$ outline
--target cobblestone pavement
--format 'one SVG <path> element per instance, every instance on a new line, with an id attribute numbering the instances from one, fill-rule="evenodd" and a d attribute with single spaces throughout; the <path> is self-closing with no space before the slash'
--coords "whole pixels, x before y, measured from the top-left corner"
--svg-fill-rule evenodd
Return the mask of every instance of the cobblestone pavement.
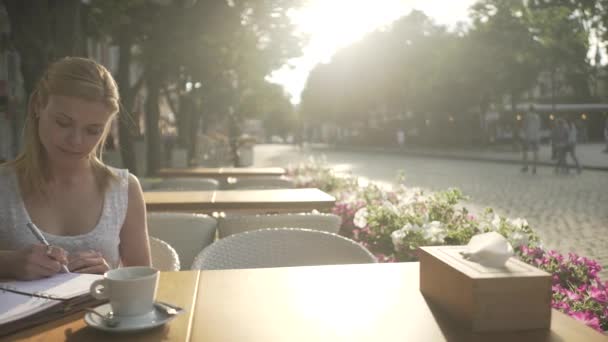
<path id="1" fill-rule="evenodd" d="M 431 190 L 441 190 L 456 186 L 472 199 L 469 204 L 473 209 L 492 207 L 501 215 L 526 218 L 531 226 L 538 232 L 545 246 L 563 253 L 572 252 L 598 260 L 603 266 L 602 279 L 608 280 L 608 172 L 594 171 L 585 171 L 580 175 L 555 175 L 550 167 L 539 167 L 537 175 L 522 174 L 517 165 L 404 156 L 400 155 L 364 152 L 343 152 L 326 149 L 309 149 L 299 150 L 294 147 L 282 145 L 259 145 L 255 151 L 255 166 L 284 166 L 304 160 L 312 155 L 318 157 L 325 156 L 328 164 L 337 170 L 384 183 L 392 183 L 400 169 L 404 171 L 407 183 Z"/>

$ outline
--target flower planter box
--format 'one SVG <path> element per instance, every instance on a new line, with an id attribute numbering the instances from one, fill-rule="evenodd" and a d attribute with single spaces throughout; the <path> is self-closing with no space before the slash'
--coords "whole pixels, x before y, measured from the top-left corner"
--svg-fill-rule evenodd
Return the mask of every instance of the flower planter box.
<path id="1" fill-rule="evenodd" d="M 488 268 L 481 265 L 464 259 L 458 252 L 466 250 L 467 246 L 434 246 L 430 247 L 420 247 L 420 289 L 427 299 L 459 323 L 474 332 L 511 331 L 538 329 L 549 329 L 551 320 L 551 275 L 515 258 L 510 258 L 504 268 Z"/>

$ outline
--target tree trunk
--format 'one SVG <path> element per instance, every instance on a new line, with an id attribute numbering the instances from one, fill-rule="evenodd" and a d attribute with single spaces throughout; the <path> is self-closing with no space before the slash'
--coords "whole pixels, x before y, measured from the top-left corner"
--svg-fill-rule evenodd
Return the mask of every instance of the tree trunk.
<path id="1" fill-rule="evenodd" d="M 177 142 L 179 147 L 186 148 L 191 142 L 189 135 L 189 128 L 192 124 L 192 113 L 193 107 L 192 100 L 186 95 L 180 95 L 180 104 L 178 113 L 176 113 Z"/>
<path id="2" fill-rule="evenodd" d="M 229 114 L 229 142 L 233 164 L 234 167 L 237 167 L 240 163 L 240 158 L 239 151 L 238 140 L 240 136 L 240 128 L 238 124 L 239 120 L 237 115 L 234 111 Z"/>
<path id="3" fill-rule="evenodd" d="M 182 148 L 186 149 L 188 163 L 195 158 L 196 154 L 197 135 L 199 126 L 200 116 L 195 112 L 197 107 L 192 98 L 191 95 L 180 96 L 180 101 L 179 112 L 176 119 L 178 146 Z"/>
<path id="4" fill-rule="evenodd" d="M 146 70 L 146 84 L 147 94 L 145 106 L 146 120 L 147 152 L 147 169 L 148 175 L 153 175 L 160 169 L 160 152 L 161 146 L 159 124 L 160 115 L 159 104 L 159 98 L 162 79 L 160 72 L 157 67 L 149 67 Z"/>
<path id="5" fill-rule="evenodd" d="M 28 97 L 31 94 L 38 80 L 41 76 L 51 58 L 52 41 L 49 32 L 50 22 L 48 1 L 32 0 L 4 0 L 4 4 L 8 14 L 11 28 L 11 38 L 20 56 L 20 63 L 22 75 L 24 82 L 24 90 Z"/>
<path id="6" fill-rule="evenodd" d="M 136 130 L 137 126 L 133 118 L 130 114 L 133 108 L 134 99 L 138 89 L 132 89 L 130 79 L 131 51 L 131 35 L 127 34 L 123 30 L 122 34 L 118 34 L 119 56 L 119 61 L 117 78 L 117 82 L 121 95 L 123 105 L 119 114 L 119 134 L 120 148 L 123 165 L 125 168 L 129 169 L 132 174 L 137 174 L 136 159 L 133 140 L 133 132 L 138 133 Z"/>
<path id="7" fill-rule="evenodd" d="M 552 70 L 551 75 L 551 102 L 552 114 L 556 113 L 555 112 L 555 78 L 554 74 L 555 74 Z"/>
<path id="8" fill-rule="evenodd" d="M 53 50 L 53 57 L 56 59 L 67 56 L 85 56 L 87 52 L 82 49 L 84 47 L 82 34 L 83 30 L 81 16 L 81 0 L 63 0 L 61 1 L 52 1 L 52 19 L 50 23 L 50 29 L 53 36 L 54 43 Z"/>

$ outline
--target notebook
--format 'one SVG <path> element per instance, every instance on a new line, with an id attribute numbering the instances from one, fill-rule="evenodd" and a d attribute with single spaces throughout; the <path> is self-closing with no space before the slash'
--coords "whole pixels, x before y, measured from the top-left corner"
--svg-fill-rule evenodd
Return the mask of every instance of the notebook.
<path id="1" fill-rule="evenodd" d="M 103 277 L 102 275 L 73 273 L 60 273 L 51 277 L 32 281 L 20 281 L 0 282 L 0 336 L 8 334 L 17 330 L 67 315 L 99 301 L 89 295 L 89 289 L 92 282 Z"/>

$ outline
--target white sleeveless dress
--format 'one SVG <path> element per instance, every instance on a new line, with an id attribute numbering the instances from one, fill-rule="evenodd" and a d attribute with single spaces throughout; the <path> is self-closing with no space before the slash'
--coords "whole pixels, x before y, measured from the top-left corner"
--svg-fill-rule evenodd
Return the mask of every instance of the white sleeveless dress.
<path id="1" fill-rule="evenodd" d="M 120 264 L 119 246 L 120 242 L 120 232 L 126 217 L 128 202 L 128 192 L 129 174 L 128 170 L 111 168 L 119 178 L 112 181 L 104 196 L 104 202 L 101 216 L 95 228 L 91 231 L 85 234 L 70 236 L 61 236 L 43 232 L 44 236 L 50 244 L 62 247 L 69 253 L 92 250 L 101 252 L 111 268 L 117 268 Z M 16 175 L 13 167 L 0 167 L 0 250 L 13 250 L 22 248 L 39 242 L 25 224 L 31 221 L 22 199 Z M 43 222 L 38 225 L 43 226 Z"/>

